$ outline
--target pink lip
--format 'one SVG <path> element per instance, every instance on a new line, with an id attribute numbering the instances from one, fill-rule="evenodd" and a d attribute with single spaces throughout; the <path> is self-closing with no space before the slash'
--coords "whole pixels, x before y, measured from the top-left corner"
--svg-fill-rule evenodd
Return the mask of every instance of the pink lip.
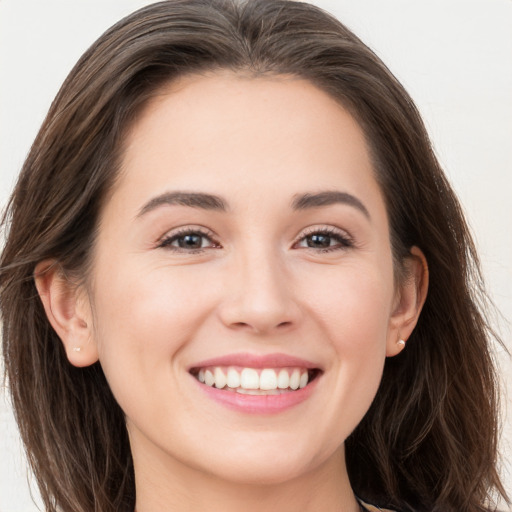
<path id="1" fill-rule="evenodd" d="M 263 355 L 258 355 L 247 353 L 236 353 L 202 361 L 190 366 L 189 371 L 193 368 L 202 368 L 216 366 L 236 366 L 254 368 L 270 368 L 293 367 L 297 367 L 309 369 L 321 369 L 318 364 L 299 358 L 280 353 L 276 353 Z"/>
<path id="2" fill-rule="evenodd" d="M 194 377 L 194 381 L 209 399 L 238 412 L 253 414 L 272 414 L 284 411 L 307 400 L 316 388 L 320 375 L 301 389 L 287 392 L 277 395 L 250 395 L 219 389 L 205 385 Z M 224 366 L 247 367 L 256 369 L 267 368 L 296 367 L 308 369 L 320 369 L 319 365 L 304 359 L 280 353 L 276 353 L 264 355 L 256 355 L 248 353 L 237 353 L 201 361 L 191 366 L 188 370 L 218 366 Z"/>
<path id="3" fill-rule="evenodd" d="M 313 392 L 316 387 L 319 377 L 310 382 L 304 388 L 276 395 L 247 395 L 215 388 L 203 384 L 193 377 L 192 377 L 196 383 L 208 398 L 234 411 L 251 414 L 273 414 L 282 412 L 307 400 Z"/>

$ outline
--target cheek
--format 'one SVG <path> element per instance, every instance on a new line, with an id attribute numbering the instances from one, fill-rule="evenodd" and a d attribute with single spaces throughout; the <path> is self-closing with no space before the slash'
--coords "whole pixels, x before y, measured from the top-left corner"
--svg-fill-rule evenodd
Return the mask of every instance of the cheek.
<path id="1" fill-rule="evenodd" d="M 311 315 L 320 320 L 323 327 L 328 333 L 333 344 L 350 353 L 363 353 L 367 349 L 385 344 L 394 293 L 392 273 L 387 265 L 363 265 L 357 262 L 338 268 L 334 267 L 325 275 L 325 269 L 318 269 L 318 274 L 310 273 L 309 282 L 319 283 L 319 286 L 309 287 L 303 291 L 303 295 L 308 297 L 307 303 L 312 312 Z"/>
<path id="2" fill-rule="evenodd" d="M 315 288 L 310 294 L 308 305 L 310 309 L 309 316 L 316 319 L 321 335 L 330 345 L 330 356 L 332 376 L 329 381 L 329 386 L 334 402 L 330 410 L 331 420 L 330 425 L 344 425 L 343 438 L 349 435 L 367 411 L 379 387 L 386 355 L 386 346 L 393 295 L 393 284 L 392 273 L 377 266 L 364 268 L 350 265 L 325 280 L 330 286 L 326 289 Z M 328 435 L 340 436 L 336 429 Z M 318 275 L 316 282 L 321 282 Z"/>
<path id="3" fill-rule="evenodd" d="M 351 384 L 359 387 L 361 394 L 371 401 L 379 385 L 386 354 L 386 345 L 388 333 L 392 294 L 392 287 L 382 274 L 369 272 L 365 274 L 352 274 L 344 281 L 345 287 L 340 293 L 337 311 L 331 310 L 331 334 L 336 351 L 340 354 L 342 375 L 339 377 L 346 380 L 345 390 Z"/>
<path id="4" fill-rule="evenodd" d="M 186 320 L 201 313 L 200 303 L 208 303 L 208 288 L 203 285 L 201 275 L 191 267 L 185 269 L 153 265 L 131 263 L 124 261 L 116 274 L 105 269 L 99 268 L 96 281 L 97 285 L 94 292 L 96 311 L 101 315 L 97 320 L 105 335 L 105 328 L 111 331 L 132 333 L 134 339 L 139 332 L 162 332 L 168 343 L 185 328 L 192 329 L 194 325 Z M 161 336 L 151 341 L 157 343 Z"/>
<path id="5" fill-rule="evenodd" d="M 94 288 L 95 335 L 101 363 L 106 376 L 119 402 L 124 401 L 115 391 L 120 390 L 128 396 L 137 387 L 136 394 L 159 385 L 158 380 L 168 374 L 172 364 L 179 360 L 179 352 L 191 339 L 212 307 L 210 288 L 204 284 L 200 274 L 191 268 L 179 269 L 143 265 L 124 261 L 115 273 L 98 265 Z"/>

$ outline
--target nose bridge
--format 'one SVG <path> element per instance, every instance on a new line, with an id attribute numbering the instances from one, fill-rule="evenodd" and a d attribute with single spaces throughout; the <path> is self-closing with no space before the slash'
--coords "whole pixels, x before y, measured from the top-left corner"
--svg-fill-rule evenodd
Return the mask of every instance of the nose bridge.
<path id="1" fill-rule="evenodd" d="M 243 328 L 259 333 L 268 332 L 275 329 L 293 325 L 297 320 L 298 308 L 293 296 L 283 256 L 275 246 L 260 239 L 259 243 L 251 243 L 238 251 L 234 254 L 232 271 L 229 276 L 221 312 L 223 322 L 230 327 Z"/>

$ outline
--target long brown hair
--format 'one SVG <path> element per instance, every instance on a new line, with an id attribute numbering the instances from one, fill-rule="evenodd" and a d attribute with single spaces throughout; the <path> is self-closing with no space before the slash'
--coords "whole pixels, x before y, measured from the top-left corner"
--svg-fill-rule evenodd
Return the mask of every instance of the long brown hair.
<path id="1" fill-rule="evenodd" d="M 67 274 L 85 278 L 101 209 L 115 183 L 125 133 L 149 98 L 164 84 L 183 74 L 225 69 L 254 74 L 292 74 L 309 80 L 346 106 L 362 126 L 371 149 L 376 176 L 385 197 L 390 223 L 395 266 L 398 270 L 413 244 L 421 248 L 429 262 L 430 290 L 417 327 L 401 355 L 386 361 L 382 382 L 370 410 L 346 442 L 347 465 L 354 492 L 369 502 L 403 511 L 481 512 L 493 492 L 506 497 L 497 472 L 497 385 L 489 344 L 492 334 L 484 315 L 485 297 L 476 251 L 458 202 L 433 153 L 424 125 L 410 97 L 376 55 L 342 24 L 318 8 L 306 4 L 277 0 L 177 0 L 158 3 L 139 10 L 112 27 L 86 52 L 68 76 L 56 98 L 26 160 L 2 222 L 7 236 L 0 263 L 0 305 L 3 323 L 3 350 L 15 415 L 47 511 L 84 512 L 133 511 L 135 497 L 133 466 L 123 412 L 114 400 L 99 363 L 83 369 L 69 365 L 61 343 L 48 322 L 34 285 L 34 267 L 43 260 L 54 259 Z"/>

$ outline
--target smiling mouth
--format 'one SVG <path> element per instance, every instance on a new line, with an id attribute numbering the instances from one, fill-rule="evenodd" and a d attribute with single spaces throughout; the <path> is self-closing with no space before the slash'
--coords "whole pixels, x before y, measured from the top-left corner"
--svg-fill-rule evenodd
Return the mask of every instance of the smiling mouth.
<path id="1" fill-rule="evenodd" d="M 207 386 L 225 391 L 249 395 L 277 395 L 296 391 L 305 387 L 320 375 L 321 370 L 297 367 L 275 368 L 256 368 L 233 366 L 213 366 L 201 368 L 193 368 L 189 371 L 198 381 Z"/>

